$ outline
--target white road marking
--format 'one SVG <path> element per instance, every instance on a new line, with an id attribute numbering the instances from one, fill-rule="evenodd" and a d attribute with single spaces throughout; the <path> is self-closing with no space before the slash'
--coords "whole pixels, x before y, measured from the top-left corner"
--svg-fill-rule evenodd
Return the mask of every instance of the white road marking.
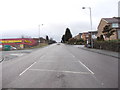
<path id="1" fill-rule="evenodd" d="M 91 71 L 91 74 L 94 74 L 91 70 L 80 61 L 77 61 L 84 66 L 90 73 Z M 71 54 L 74 59 L 76 57 L 72 54 Z"/>
<path id="2" fill-rule="evenodd" d="M 104 85 L 104 83 L 101 83 L 101 85 Z"/>
<path id="3" fill-rule="evenodd" d="M 73 57 L 74 58 L 75 58 L 74 54 Z"/>
<path id="4" fill-rule="evenodd" d="M 53 70 L 41 69 L 30 69 L 28 70 L 37 71 L 42 71 L 47 72 L 45 71 L 50 72 L 56 72 L 67 73 L 80 74 L 90 74 L 92 73 L 84 72 L 80 72 L 68 71 L 63 71 Z"/>
<path id="5" fill-rule="evenodd" d="M 9 55 L 18 56 L 22 56 L 24 54 L 11 54 Z"/>
<path id="6" fill-rule="evenodd" d="M 92 71 L 80 61 L 77 61 L 84 66 L 87 70 L 93 74 L 94 74 L 93 71 Z"/>
<path id="7" fill-rule="evenodd" d="M 58 61 L 40 61 L 37 63 L 56 63 Z M 70 62 L 68 61 L 59 61 L 59 63 L 62 62 Z M 79 62 L 77 61 L 70 61 L 73 62 Z"/>
<path id="8" fill-rule="evenodd" d="M 20 74 L 18 75 L 21 76 L 23 74 L 35 64 L 37 62 L 35 62 L 31 65 Z"/>
<path id="9" fill-rule="evenodd" d="M 56 61 L 40 61 L 37 63 L 54 63 L 58 61 Z"/>
<path id="10" fill-rule="evenodd" d="M 76 57 L 72 54 L 70 55 L 74 58 Z"/>

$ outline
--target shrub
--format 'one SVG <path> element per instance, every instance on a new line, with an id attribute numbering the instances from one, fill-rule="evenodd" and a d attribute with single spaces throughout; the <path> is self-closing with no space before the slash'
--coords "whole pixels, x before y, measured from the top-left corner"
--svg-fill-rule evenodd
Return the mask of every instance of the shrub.
<path id="1" fill-rule="evenodd" d="M 84 43 L 84 40 L 83 39 L 79 39 L 79 40 L 74 38 L 70 38 L 68 42 L 68 44 L 81 45 L 85 44 Z"/>
<path id="2" fill-rule="evenodd" d="M 94 48 L 98 49 L 102 49 L 107 50 L 119 52 L 120 50 L 119 51 L 120 47 L 120 41 L 118 40 L 111 40 L 109 41 L 95 41 L 94 44 Z"/>

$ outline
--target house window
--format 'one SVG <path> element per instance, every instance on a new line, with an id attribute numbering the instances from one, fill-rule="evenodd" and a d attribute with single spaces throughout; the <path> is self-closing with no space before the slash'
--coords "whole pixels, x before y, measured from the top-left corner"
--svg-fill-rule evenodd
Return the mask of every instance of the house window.
<path id="1" fill-rule="evenodd" d="M 119 24 L 118 26 L 118 23 L 113 23 L 112 26 L 112 28 L 118 28 Z"/>
<path id="2" fill-rule="evenodd" d="M 92 36 L 92 39 L 96 39 L 97 37 L 94 33 Z"/>

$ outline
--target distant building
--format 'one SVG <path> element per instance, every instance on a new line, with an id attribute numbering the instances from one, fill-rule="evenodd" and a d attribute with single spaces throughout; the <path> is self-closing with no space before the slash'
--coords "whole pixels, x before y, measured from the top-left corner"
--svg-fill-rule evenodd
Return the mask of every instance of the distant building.
<path id="1" fill-rule="evenodd" d="M 88 32 L 89 34 L 90 39 L 92 34 L 92 39 L 97 39 L 97 37 L 98 31 L 90 31 Z"/>
<path id="2" fill-rule="evenodd" d="M 41 37 L 40 39 L 40 43 L 47 43 L 47 40 Z"/>
<path id="3" fill-rule="evenodd" d="M 83 32 L 82 34 L 82 38 L 85 42 L 89 37 L 89 33 L 87 32 Z"/>
<path id="4" fill-rule="evenodd" d="M 35 40 L 39 43 L 40 40 L 40 43 L 47 43 L 47 40 L 42 37 L 39 38 L 41 39 L 37 38 L 32 38 Z"/>
<path id="5" fill-rule="evenodd" d="M 35 40 L 31 38 L 15 38 L 11 39 L 0 39 L 0 45 L 5 46 L 3 45 L 8 45 L 18 48 L 16 49 L 21 49 L 25 47 L 29 47 L 34 46 L 38 44 L 37 40 Z"/>
<path id="6" fill-rule="evenodd" d="M 101 37 L 99 36 L 104 34 L 102 32 L 104 28 L 106 25 L 109 25 L 115 30 L 114 35 L 113 34 L 110 38 L 110 40 L 120 39 L 120 17 L 115 17 L 111 18 L 102 18 L 98 26 L 98 32 L 97 37 Z M 104 36 L 104 39 L 107 40 L 108 40 L 108 38 Z"/>
<path id="7" fill-rule="evenodd" d="M 73 38 L 79 40 L 82 39 L 82 33 L 80 33 Z"/>

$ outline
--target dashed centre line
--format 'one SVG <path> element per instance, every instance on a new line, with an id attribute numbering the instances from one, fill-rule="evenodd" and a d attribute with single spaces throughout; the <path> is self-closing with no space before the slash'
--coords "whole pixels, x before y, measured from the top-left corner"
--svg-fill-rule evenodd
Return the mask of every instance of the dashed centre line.
<path id="1" fill-rule="evenodd" d="M 34 71 L 38 71 L 49 72 L 53 72 L 66 73 L 79 74 L 90 74 L 92 73 L 84 72 L 80 72 L 68 71 L 62 71 L 54 70 L 42 69 L 30 69 L 28 70 Z"/>

